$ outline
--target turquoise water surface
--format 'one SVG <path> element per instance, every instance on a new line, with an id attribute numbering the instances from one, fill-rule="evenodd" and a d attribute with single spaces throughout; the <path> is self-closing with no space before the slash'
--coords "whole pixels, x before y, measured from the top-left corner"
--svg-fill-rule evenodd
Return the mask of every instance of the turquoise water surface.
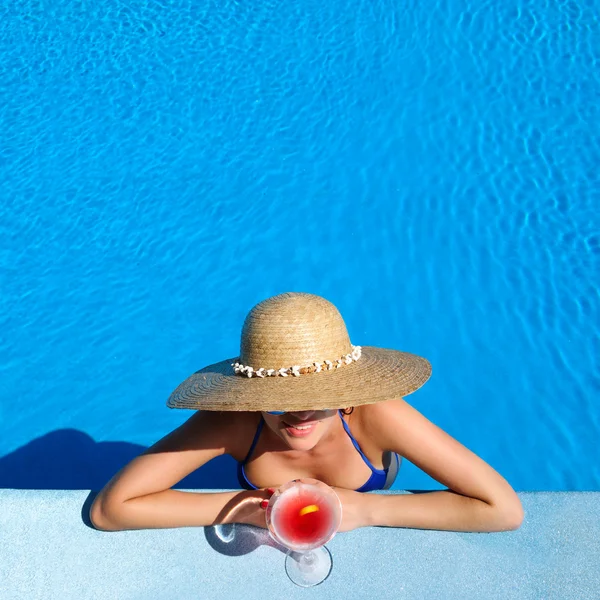
<path id="1" fill-rule="evenodd" d="M 188 417 L 190 413 L 165 409 L 166 398 L 181 380 L 202 366 L 236 354 L 244 315 L 257 301 L 283 291 L 320 293 L 339 306 L 353 343 L 401 349 L 428 357 L 434 367 L 431 381 L 408 399 L 425 415 L 499 470 L 517 490 L 600 490 L 599 262 L 600 56 L 598 3 L 525 1 L 480 4 L 457 0 L 423 3 L 376 0 L 315 2 L 67 1 L 48 3 L 25 0 L 0 6 L 0 479 L 0 487 L 100 487 L 120 465 Z M 404 465 L 396 488 L 430 488 L 439 485 L 409 463 Z"/>

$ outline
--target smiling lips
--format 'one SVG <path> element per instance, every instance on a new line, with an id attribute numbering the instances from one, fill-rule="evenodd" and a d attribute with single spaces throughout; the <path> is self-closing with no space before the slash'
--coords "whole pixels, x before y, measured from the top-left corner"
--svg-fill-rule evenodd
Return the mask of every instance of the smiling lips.
<path id="1" fill-rule="evenodd" d="M 285 427 L 285 431 L 292 437 L 305 437 L 311 434 L 315 429 L 317 425 L 316 421 L 307 423 L 292 425 L 284 422 Z"/>

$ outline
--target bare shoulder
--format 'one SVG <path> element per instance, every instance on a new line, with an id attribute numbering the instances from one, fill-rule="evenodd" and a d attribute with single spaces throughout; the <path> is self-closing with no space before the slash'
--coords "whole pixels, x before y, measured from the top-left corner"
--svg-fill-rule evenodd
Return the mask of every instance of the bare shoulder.
<path id="1" fill-rule="evenodd" d="M 480 499 L 487 503 L 507 507 L 521 506 L 514 491 L 505 479 L 481 458 L 427 418 L 402 398 L 364 406 L 358 412 L 365 435 L 378 441 L 382 449 L 397 452 L 443 485 L 460 494 Z"/>
<path id="2" fill-rule="evenodd" d="M 428 425 L 435 427 L 429 420 L 402 398 L 359 406 L 355 408 L 353 416 L 360 430 L 383 450 L 390 450 L 403 455 L 407 454 L 416 430 Z"/>
<path id="3" fill-rule="evenodd" d="M 213 450 L 218 454 L 228 454 L 237 455 L 240 444 L 244 442 L 252 428 L 258 421 L 258 417 L 253 413 L 233 411 L 197 411 L 181 425 L 149 448 L 147 453 L 207 449 Z"/>
<path id="4" fill-rule="evenodd" d="M 98 496 L 98 502 L 120 503 L 130 499 L 169 489 L 190 473 L 221 454 L 231 454 L 235 457 L 238 452 L 237 445 L 245 431 L 249 431 L 252 417 L 256 417 L 250 413 L 241 413 L 198 411 L 188 418 L 185 422 L 162 438 L 120 470 L 106 485 Z"/>

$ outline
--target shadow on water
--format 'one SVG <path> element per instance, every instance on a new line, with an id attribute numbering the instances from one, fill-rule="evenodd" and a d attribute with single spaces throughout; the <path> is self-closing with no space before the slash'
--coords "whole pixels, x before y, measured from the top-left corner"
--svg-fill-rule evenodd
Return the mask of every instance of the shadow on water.
<path id="1" fill-rule="evenodd" d="M 0 458 L 0 488 L 51 490 L 100 490 L 111 478 L 117 472 L 131 460 L 147 449 L 143 446 L 125 442 L 96 442 L 86 433 L 71 429 L 64 429 L 51 432 L 34 440 L 11 453 Z M 228 455 L 214 459 L 182 480 L 174 487 L 180 489 L 239 489 L 236 473 L 236 461 Z"/>

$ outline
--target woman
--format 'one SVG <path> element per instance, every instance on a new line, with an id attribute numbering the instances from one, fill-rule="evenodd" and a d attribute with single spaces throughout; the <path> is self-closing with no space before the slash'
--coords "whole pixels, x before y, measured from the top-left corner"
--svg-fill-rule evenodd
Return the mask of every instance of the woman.
<path id="1" fill-rule="evenodd" d="M 490 466 L 419 413 L 402 398 L 424 385 L 432 372 L 428 360 L 396 350 L 352 346 L 343 320 L 336 307 L 321 297 L 308 294 L 287 293 L 267 299 L 251 309 L 242 329 L 240 357 L 211 365 L 189 377 L 170 395 L 168 407 L 203 409 L 118 472 L 94 500 L 90 516 L 97 529 L 110 530 L 203 526 L 236 521 L 265 527 L 265 506 L 274 489 L 287 481 L 305 476 L 318 479 L 335 488 L 343 506 L 342 532 L 365 526 L 382 526 L 461 531 L 501 531 L 518 529 L 524 516 L 520 500 L 507 481 Z M 246 491 L 221 493 L 186 492 L 170 489 L 189 473 L 221 454 L 231 454 L 238 462 L 238 477 Z M 403 456 L 449 489 L 417 494 L 379 495 L 362 493 L 391 486 Z"/>

